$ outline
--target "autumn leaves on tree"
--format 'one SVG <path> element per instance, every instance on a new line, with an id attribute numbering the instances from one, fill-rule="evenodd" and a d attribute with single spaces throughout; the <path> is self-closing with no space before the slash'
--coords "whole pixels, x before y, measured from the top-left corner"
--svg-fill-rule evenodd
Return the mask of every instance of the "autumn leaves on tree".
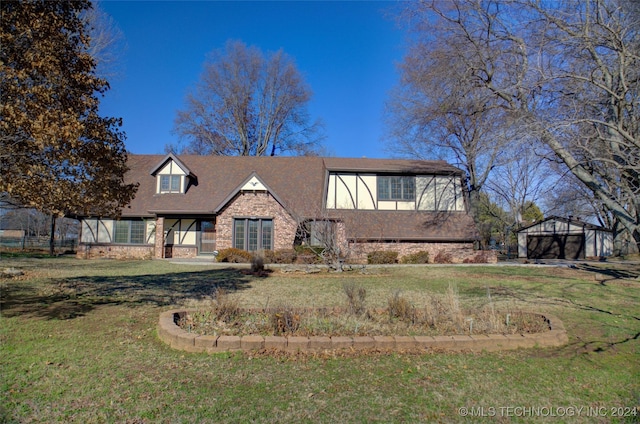
<path id="1" fill-rule="evenodd" d="M 2 3 L 0 71 L 1 78 L 0 163 L 0 191 L 21 205 L 38 209 L 53 216 L 80 214 L 117 214 L 120 208 L 129 202 L 135 191 L 135 186 L 126 184 L 123 177 L 126 170 L 126 154 L 120 119 L 99 116 L 99 98 L 109 87 L 107 81 L 95 75 L 96 61 L 88 52 L 91 42 L 86 21 L 82 19 L 82 13 L 92 7 L 90 2 L 7 1 Z"/>

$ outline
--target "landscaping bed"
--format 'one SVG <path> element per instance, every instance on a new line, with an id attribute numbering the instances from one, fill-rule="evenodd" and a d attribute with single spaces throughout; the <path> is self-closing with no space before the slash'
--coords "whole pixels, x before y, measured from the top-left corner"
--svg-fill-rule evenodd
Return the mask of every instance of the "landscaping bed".
<path id="1" fill-rule="evenodd" d="M 238 308 L 232 311 L 222 308 L 197 309 L 186 312 L 177 322 L 178 326 L 187 332 L 203 335 L 227 335 L 298 336 L 369 336 L 394 335 L 409 336 L 422 335 L 435 336 L 439 335 L 524 334 L 541 333 L 549 330 L 549 326 L 543 316 L 534 313 L 519 311 L 503 312 L 493 311 L 488 308 L 477 310 L 462 310 L 456 313 L 439 313 L 430 307 L 417 308 L 412 306 L 405 309 L 369 309 L 359 314 L 351 313 L 345 308 L 300 308 L 283 306 L 279 307 L 256 309 L 246 309 Z"/>
<path id="2" fill-rule="evenodd" d="M 387 308 L 365 308 L 366 289 L 354 284 L 344 284 L 343 290 L 347 300 L 347 307 L 319 308 L 307 308 L 287 306 L 256 308 L 241 308 L 237 300 L 226 295 L 224 291 L 216 291 L 211 300 L 201 302 L 199 308 L 166 312 L 160 315 L 159 337 L 176 349 L 201 352 L 214 352 L 232 350 L 316 351 L 341 349 L 406 350 L 433 348 L 457 350 L 496 350 L 538 346 L 556 346 L 567 342 L 566 333 L 559 320 L 538 314 L 520 311 L 500 312 L 490 303 L 481 307 L 463 309 L 455 287 L 451 284 L 443 295 L 431 294 L 421 305 L 414 305 L 397 291 L 387 300 Z"/>

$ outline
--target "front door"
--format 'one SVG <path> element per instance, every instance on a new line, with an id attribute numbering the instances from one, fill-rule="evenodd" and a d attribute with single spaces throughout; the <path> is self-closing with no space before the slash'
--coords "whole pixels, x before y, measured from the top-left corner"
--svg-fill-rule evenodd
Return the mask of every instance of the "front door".
<path id="1" fill-rule="evenodd" d="M 216 236 L 215 221 L 200 221 L 200 245 L 199 254 L 209 254 L 213 253 L 216 249 Z"/>

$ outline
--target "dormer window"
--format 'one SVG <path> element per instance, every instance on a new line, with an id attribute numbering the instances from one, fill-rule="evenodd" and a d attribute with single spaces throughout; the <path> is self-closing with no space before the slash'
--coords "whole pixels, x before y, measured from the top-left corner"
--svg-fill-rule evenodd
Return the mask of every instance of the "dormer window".
<path id="1" fill-rule="evenodd" d="M 160 193 L 182 193 L 181 186 L 181 175 L 160 175 Z"/>
<path id="2" fill-rule="evenodd" d="M 156 166 L 151 170 L 150 174 L 156 178 L 156 193 L 160 194 L 173 193 L 185 194 L 192 185 L 197 185 L 197 178 L 174 154 L 169 154 Z"/>

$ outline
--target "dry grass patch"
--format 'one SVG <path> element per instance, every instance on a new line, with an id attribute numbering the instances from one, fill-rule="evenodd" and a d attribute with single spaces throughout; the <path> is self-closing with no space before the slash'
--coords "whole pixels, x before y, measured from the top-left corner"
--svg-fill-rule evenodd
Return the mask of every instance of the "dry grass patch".
<path id="1" fill-rule="evenodd" d="M 242 309 L 237 301 L 229 297 L 222 291 L 215 291 L 212 301 L 199 303 L 178 322 L 179 326 L 189 332 L 205 335 L 248 335 L 252 334 L 280 336 L 366 336 L 389 335 L 447 335 L 540 333 L 549 330 L 547 322 L 540 315 L 517 311 L 498 311 L 491 302 L 482 308 L 464 307 L 455 286 L 450 284 L 445 294 L 429 294 L 427 302 L 415 306 L 397 290 L 388 299 L 386 309 L 366 309 L 366 289 L 354 283 L 343 284 L 346 308 L 307 308 L 285 305 L 253 309 Z"/>

